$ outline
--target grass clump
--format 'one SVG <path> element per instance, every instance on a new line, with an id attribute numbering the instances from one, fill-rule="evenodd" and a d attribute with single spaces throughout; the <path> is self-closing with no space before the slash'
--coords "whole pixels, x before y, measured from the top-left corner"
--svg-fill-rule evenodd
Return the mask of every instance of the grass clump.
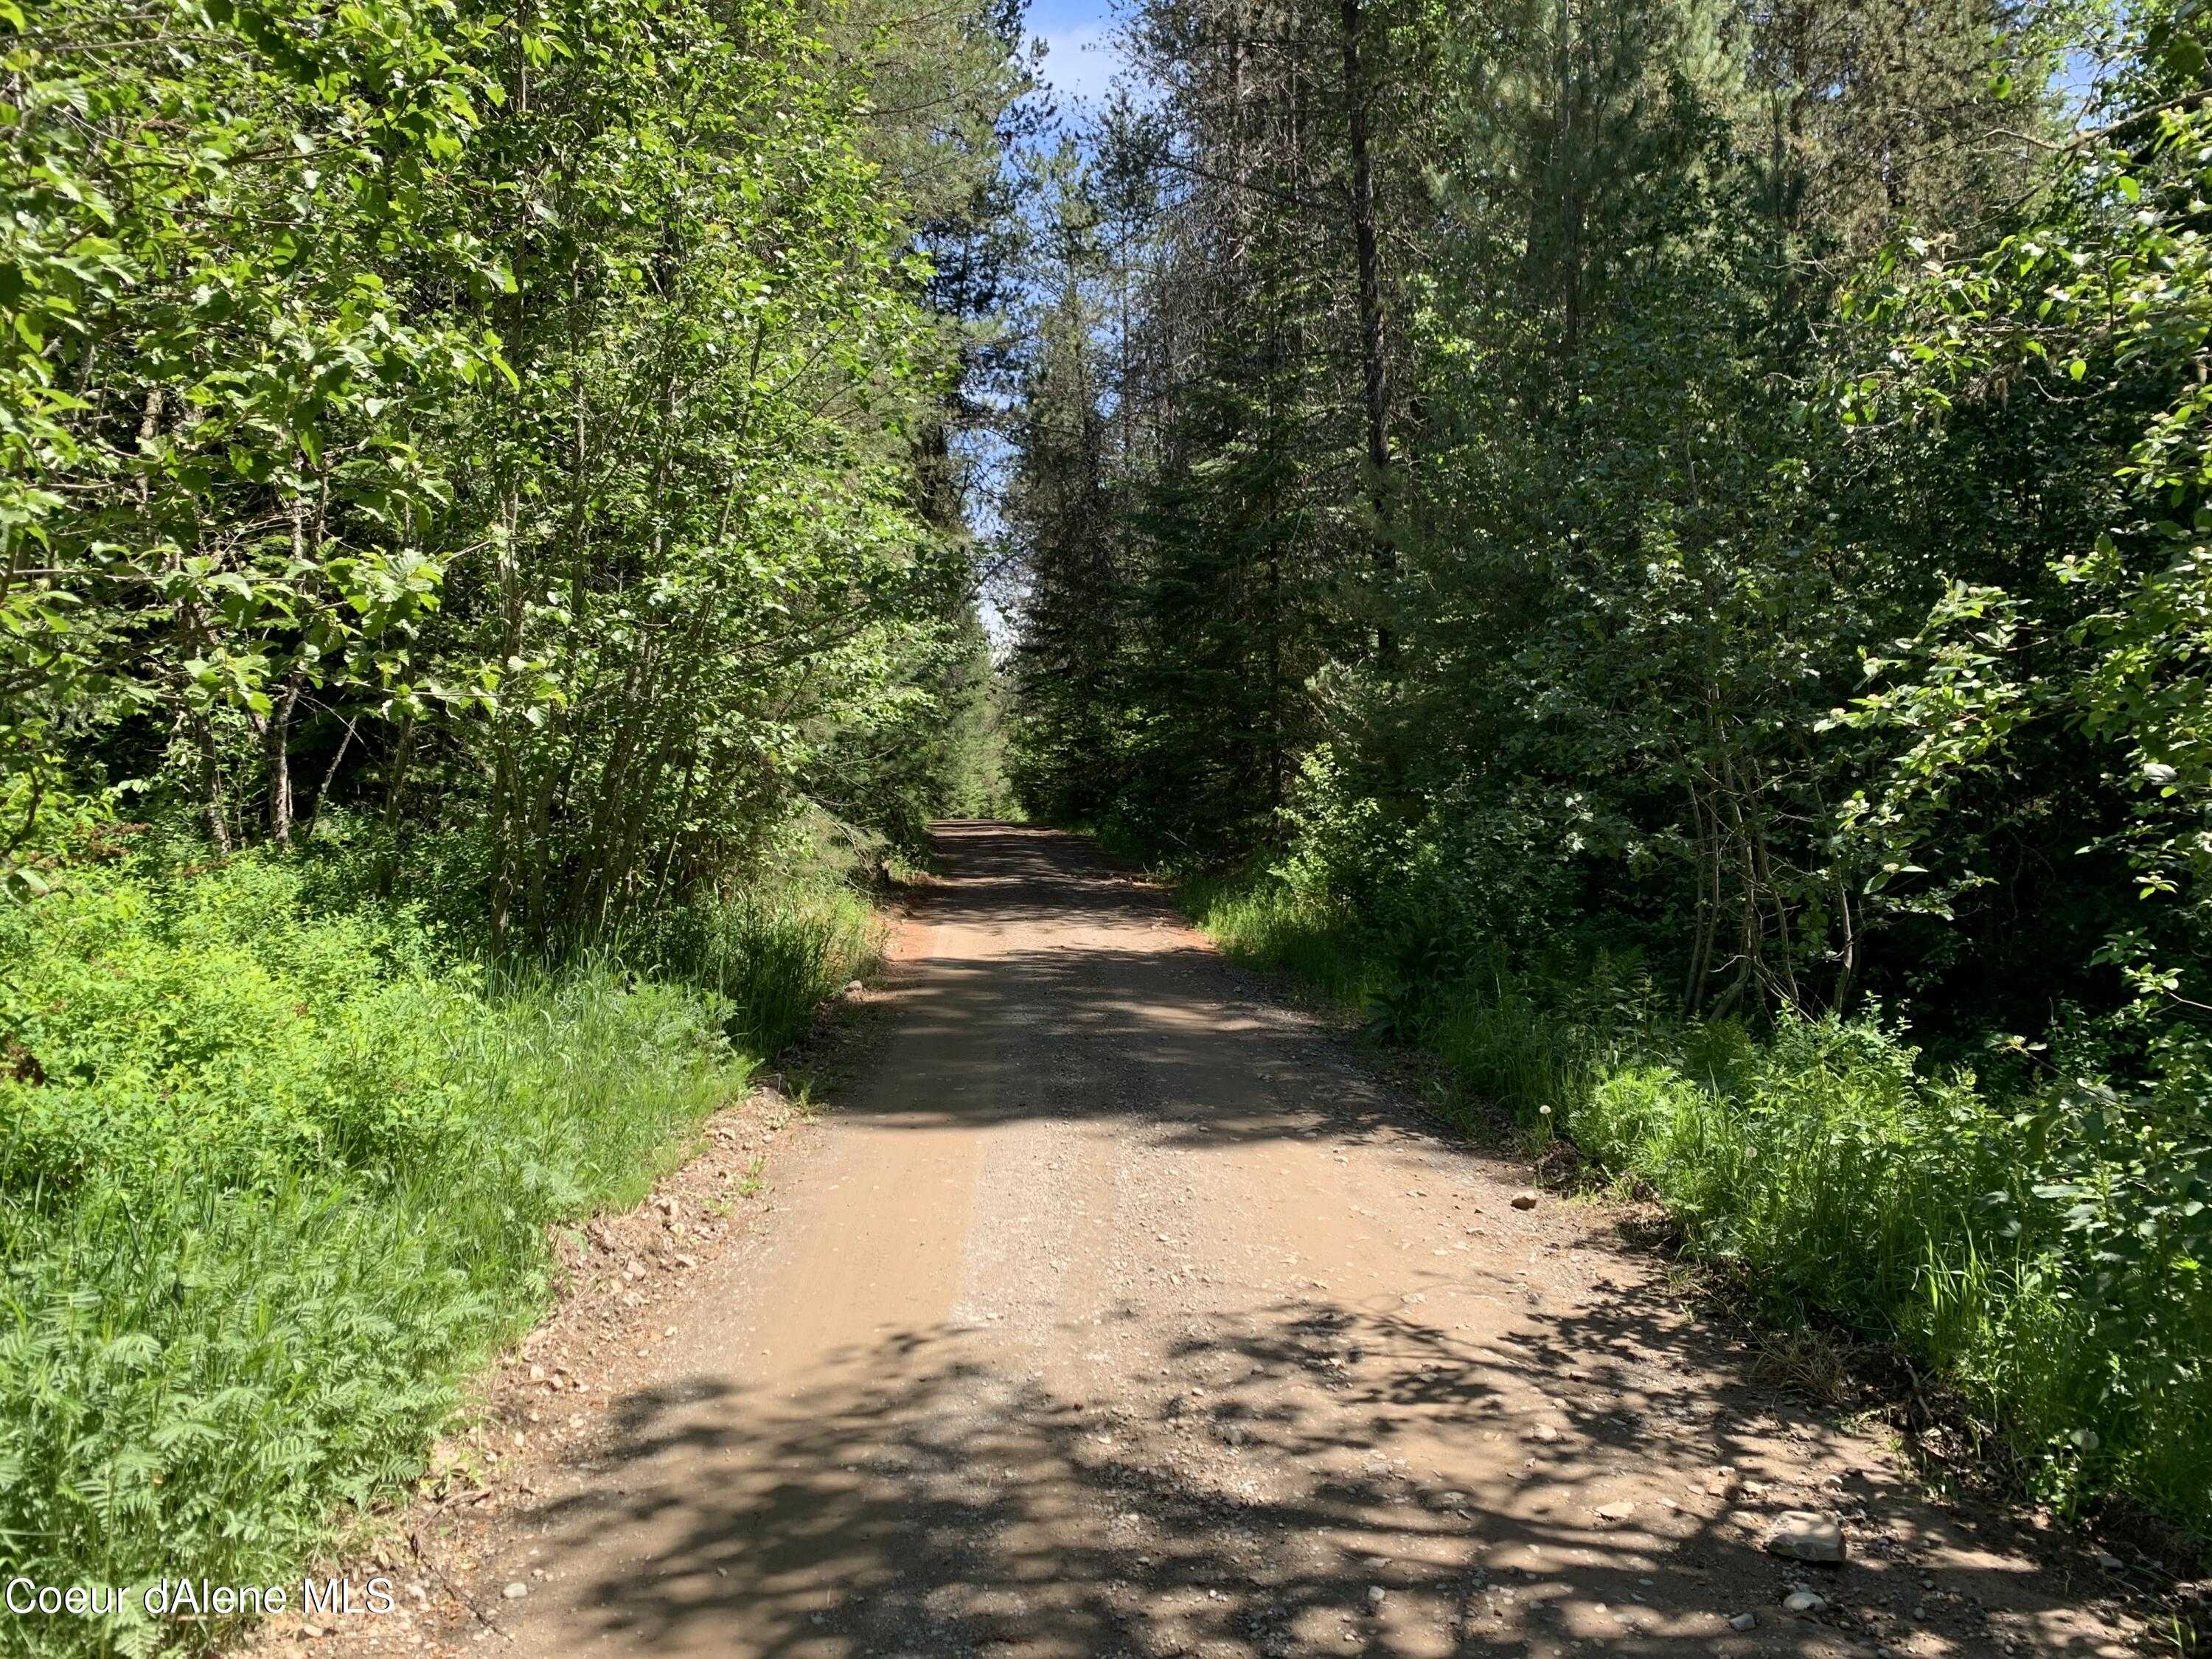
<path id="1" fill-rule="evenodd" d="M 879 944 L 878 920 L 868 901 L 848 882 L 818 875 L 801 875 L 784 881 L 694 904 L 657 922 L 653 929 L 618 947 L 625 960 L 645 970 L 701 988 L 721 1002 L 731 1033 L 753 1054 L 772 1054 L 804 1033 L 819 1005 L 874 963 Z"/>
<path id="2" fill-rule="evenodd" d="M 405 909 L 364 905 L 333 913 L 307 901 L 298 863 L 248 856 L 191 876 L 129 867 L 70 871 L 54 893 L 0 917 L 0 1576 L 137 1589 L 165 1573 L 232 1583 L 283 1583 L 325 1538 L 343 1506 L 366 1506 L 415 1477 L 465 1378 L 541 1306 L 549 1285 L 548 1224 L 636 1199 L 687 1145 L 690 1129 L 741 1089 L 754 1061 L 800 1027 L 822 989 L 864 968 L 873 939 L 862 900 L 824 887 L 732 901 L 682 919 L 661 943 L 659 976 L 590 964 L 513 979 L 455 956 Z M 132 1593 L 117 1614 L 0 1620 L 0 1650 L 27 1654 L 155 1651 L 210 1640 L 210 1629 L 149 1621 Z"/>
<path id="3" fill-rule="evenodd" d="M 1283 884 L 1241 875 L 1195 877 L 1178 886 L 1178 900 L 1217 943 L 1236 959 L 1288 973 L 1327 1000 L 1355 1008 L 1366 1006 L 1382 994 L 1389 977 L 1352 911 L 1325 898 L 1297 894 Z"/>
<path id="4" fill-rule="evenodd" d="M 1489 940 L 1441 952 L 1362 927 L 1352 915 L 1257 871 L 1180 890 L 1193 916 L 1232 957 L 1292 974 L 1364 1018 L 1375 1035 L 1424 1047 L 1449 1064 L 1464 1121 L 1496 1111 L 1535 1146 L 1558 1134 L 1670 1211 L 1693 1254 L 1739 1265 L 1782 1322 L 1817 1310 L 1942 1371 L 2009 1436 L 2040 1495 L 2065 1511 L 2114 1494 L 2148 1508 L 2200 1540 L 2212 1536 L 2212 1314 L 2201 1268 L 2208 1173 L 2198 1078 L 2179 1066 L 2137 1094 L 2056 1073 L 1998 1079 L 1933 1063 L 1876 1012 L 1854 1018 L 1781 1017 L 1755 1032 L 1737 1021 L 1674 1018 L 1633 960 L 1594 951 L 1522 963 Z"/>

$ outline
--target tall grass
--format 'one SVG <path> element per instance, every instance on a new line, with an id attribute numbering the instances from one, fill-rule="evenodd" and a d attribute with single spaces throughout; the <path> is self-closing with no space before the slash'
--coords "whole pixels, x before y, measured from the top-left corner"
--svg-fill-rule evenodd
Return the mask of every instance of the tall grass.
<path id="1" fill-rule="evenodd" d="M 819 1004 L 874 962 L 880 945 L 878 920 L 865 898 L 844 880 L 815 877 L 790 879 L 719 900 L 702 902 L 655 921 L 651 930 L 616 945 L 623 958 L 646 970 L 707 991 L 725 1004 L 731 1036 L 756 1054 L 775 1054 L 805 1031 Z"/>
<path id="2" fill-rule="evenodd" d="M 1966 1071 L 1932 1069 L 1899 1034 L 1873 1019 L 1784 1019 L 1756 1036 L 1732 1022 L 1673 1019 L 1632 963 L 1596 953 L 1531 964 L 1485 940 L 1411 959 L 1404 942 L 1377 936 L 1350 913 L 1256 874 L 1185 885 L 1180 896 L 1200 925 L 1236 957 L 1292 974 L 1364 1018 L 1379 1035 L 1425 1047 L 1449 1064 L 1464 1122 L 1498 1113 L 1534 1146 L 1555 1134 L 1571 1139 L 1614 1177 L 1659 1199 L 1696 1255 L 1740 1264 L 1779 1320 L 1819 1312 L 1902 1348 L 1948 1376 L 2010 1436 L 2042 1494 L 2063 1509 L 2118 1492 L 2203 1540 L 2212 1538 L 2212 1308 L 2190 1252 L 2142 1244 L 2189 1173 L 2126 1152 L 2154 1138 L 2115 1133 L 2119 1115 L 2086 1127 L 2072 1097 L 2053 1087 L 1997 1092 Z"/>
<path id="3" fill-rule="evenodd" d="M 1178 901 L 1223 949 L 1239 960 L 1286 972 L 1327 1000 L 1353 1008 L 1364 1008 L 1382 994 L 1390 977 L 1350 910 L 1326 901 L 1297 895 L 1283 885 L 1245 876 L 1193 878 L 1177 888 Z"/>
<path id="4" fill-rule="evenodd" d="M 690 920 L 663 964 L 702 984 L 588 966 L 514 981 L 448 957 L 403 912 L 311 913 L 290 867 L 250 858 L 182 882 L 80 872 L 63 893 L 0 919 L 0 1577 L 137 1588 L 165 1573 L 232 1583 L 283 1583 L 325 1537 L 341 1508 L 368 1504 L 415 1477 L 465 1376 L 541 1307 L 549 1283 L 548 1224 L 635 1200 L 688 1144 L 690 1129 L 741 1089 L 754 1061 L 802 1026 L 820 992 L 863 968 L 873 940 L 862 901 L 822 888 L 738 902 Z M 104 1620 L 0 1618 L 0 1650 L 28 1654 L 143 1653 L 204 1640 L 207 1629 L 148 1621 L 135 1595 Z"/>

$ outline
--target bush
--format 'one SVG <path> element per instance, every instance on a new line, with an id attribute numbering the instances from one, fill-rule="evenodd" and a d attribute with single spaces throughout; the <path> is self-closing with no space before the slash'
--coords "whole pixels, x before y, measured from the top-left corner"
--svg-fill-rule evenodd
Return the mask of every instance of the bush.
<path id="1" fill-rule="evenodd" d="M 1601 1078 L 1570 1118 L 1572 1137 L 1607 1167 L 1637 1180 L 1667 1205 L 1698 1253 L 1741 1261 L 1786 1315 L 1814 1306 L 1905 1348 L 1950 1376 L 2011 1432 L 2044 1496 L 2065 1509 L 2106 1491 L 2127 1491 L 2201 1535 L 2212 1522 L 2212 1417 L 2202 1288 L 2185 1267 L 2130 1288 L 2063 1200 L 2068 1097 L 2054 1088 L 2006 1109 L 1966 1074 L 1923 1075 L 1914 1050 L 1869 1021 L 1788 1019 L 1715 1079 L 1695 1083 L 1674 1064 L 1632 1064 Z"/>
<path id="2" fill-rule="evenodd" d="M 246 857 L 186 878 L 124 868 L 73 872 L 54 894 L 0 919 L 0 1575 L 137 1587 L 163 1573 L 240 1583 L 283 1581 L 325 1538 L 340 1505 L 365 1506 L 415 1476 L 466 1374 L 538 1309 L 548 1289 L 548 1224 L 635 1198 L 683 1152 L 690 1129 L 741 1088 L 755 1054 L 789 1035 L 819 989 L 865 965 L 866 910 L 851 896 L 762 896 L 689 919 L 692 958 L 715 969 L 715 986 L 647 981 L 602 966 L 507 978 L 454 958 L 404 908 L 311 914 L 295 864 Z M 153 1651 L 167 1638 L 131 1598 L 106 1621 L 7 1620 L 0 1645 L 21 1652 Z"/>
<path id="3" fill-rule="evenodd" d="M 1964 1069 L 1938 1069 L 1880 1018 L 1783 1018 L 1759 1034 L 1732 1019 L 1687 1023 L 1673 1017 L 1632 956 L 1557 951 L 1531 963 L 1475 934 L 1438 950 L 1433 919 L 1414 942 L 1370 927 L 1316 891 L 1250 871 L 1234 879 L 1186 885 L 1182 902 L 1223 947 L 1243 960 L 1292 972 L 1367 1018 L 1370 1031 L 1431 1048 L 1464 1088 L 1463 1122 L 1486 1102 L 1533 1137 L 1566 1136 L 1612 1174 L 1659 1199 L 1698 1255 L 1741 1263 L 1780 1320 L 1820 1310 L 1944 1371 L 2012 1436 L 2043 1496 L 2064 1510 L 2111 1492 L 2130 1495 L 2201 1538 L 2212 1534 L 2212 1314 L 2202 1274 L 2212 1153 L 2189 1128 L 2204 1117 L 2195 1052 L 2174 1054 L 2156 1090 L 2130 1097 L 2092 1081 L 2048 1073 L 1998 1088 Z"/>
<path id="4" fill-rule="evenodd" d="M 1291 972 L 1329 999 L 1361 1007 L 1381 992 L 1389 979 L 1385 969 L 1367 954 L 1367 938 L 1349 908 L 1322 898 L 1304 896 L 1281 884 L 1248 872 L 1227 878 L 1194 879 L 1179 888 L 1179 898 L 1204 929 L 1234 957 Z"/>
<path id="5" fill-rule="evenodd" d="M 617 949 L 623 959 L 644 969 L 704 989 L 723 1001 L 730 1037 L 754 1054 L 774 1054 L 803 1033 L 818 1005 L 873 962 L 879 943 L 877 921 L 867 902 L 846 882 L 816 877 L 786 881 L 722 899 L 702 901 L 653 921 L 650 928 Z"/>

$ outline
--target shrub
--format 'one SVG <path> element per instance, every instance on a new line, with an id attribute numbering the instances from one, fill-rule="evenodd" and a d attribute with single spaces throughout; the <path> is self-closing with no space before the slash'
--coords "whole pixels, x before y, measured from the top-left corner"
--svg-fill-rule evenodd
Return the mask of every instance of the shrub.
<path id="1" fill-rule="evenodd" d="M 726 1025 L 731 1038 L 755 1054 L 774 1054 L 804 1032 L 817 1005 L 873 962 L 880 943 L 877 921 L 866 901 L 846 882 L 808 876 L 696 903 L 652 921 L 649 930 L 616 947 L 625 961 L 712 993 L 726 1006 Z"/>
<path id="2" fill-rule="evenodd" d="M 1322 891 L 1250 872 L 1182 890 L 1193 915 L 1234 956 L 1294 973 L 1368 1018 L 1371 1031 L 1427 1046 L 1446 1060 L 1468 1097 L 1504 1109 L 1525 1133 L 1567 1136 L 1606 1170 L 1659 1199 L 1697 1255 L 1741 1263 L 1778 1318 L 1794 1321 L 1817 1309 L 1943 1370 L 2012 1436 L 2043 1495 L 2064 1509 L 2112 1492 L 2129 1494 L 2201 1536 L 2212 1531 L 2212 1313 L 2201 1269 L 2212 1224 L 2212 1150 L 2203 1133 L 2203 1073 L 2194 1050 L 2173 1052 L 2154 1089 L 2129 1097 L 2093 1079 L 2047 1073 L 1998 1088 L 1966 1069 L 1937 1067 L 1875 1012 L 1853 1018 L 1784 1017 L 1756 1034 L 1735 1018 L 1690 1023 L 1672 1017 L 1634 957 L 1601 951 L 1514 954 L 1473 929 L 1438 948 L 1446 918 L 1430 918 L 1416 939 L 1364 927 Z"/>
<path id="3" fill-rule="evenodd" d="M 646 980 L 603 966 L 501 976 L 453 957 L 404 908 L 313 913 L 295 864 L 246 857 L 182 880 L 123 868 L 71 872 L 52 894 L 0 920 L 0 1575 L 137 1587 L 163 1573 L 234 1583 L 280 1582 L 324 1539 L 340 1505 L 365 1506 L 414 1476 L 468 1372 L 539 1307 L 548 1287 L 548 1224 L 637 1197 L 686 1145 L 689 1130 L 741 1087 L 754 1054 L 789 1035 L 819 989 L 863 967 L 871 935 L 859 900 L 823 892 L 746 900 L 691 918 L 690 960 L 714 970 L 712 986 Z M 0 1646 L 27 1653 L 153 1650 L 173 1634 L 145 1620 L 135 1596 L 105 1622 L 9 1619 Z"/>

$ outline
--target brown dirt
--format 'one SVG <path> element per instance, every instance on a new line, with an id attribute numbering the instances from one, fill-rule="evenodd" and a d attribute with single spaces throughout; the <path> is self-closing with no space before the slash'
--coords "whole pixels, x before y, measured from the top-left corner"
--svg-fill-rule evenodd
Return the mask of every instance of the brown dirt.
<path id="1" fill-rule="evenodd" d="M 704 1156 L 575 1253 L 573 1292 L 491 1389 L 480 1426 L 447 1448 L 443 1477 L 386 1547 L 404 1612 L 264 1637 L 276 1650 L 756 1656 L 1700 1652 L 1751 1655 L 2105 1653 L 2136 1633 L 2080 1544 L 1927 1499 L 1880 1437 L 1775 1384 L 1772 1367 L 1671 1287 L 1666 1262 L 1624 1237 L 1624 1212 L 1549 1196 L 1516 1211 L 1527 1167 L 1451 1140 L 1317 1025 L 1213 954 L 1152 888 L 1116 873 L 1073 836 L 957 823 L 939 831 L 945 871 L 906 924 L 828 1112 L 817 1120 L 772 1093 L 716 1122 Z M 1770 1517 L 1788 1508 L 1840 1516 L 1851 1554 L 1841 1569 L 1796 1565 L 1761 1552 Z M 1808 1617 L 1780 1606 L 1802 1584 L 1828 1601 Z"/>

